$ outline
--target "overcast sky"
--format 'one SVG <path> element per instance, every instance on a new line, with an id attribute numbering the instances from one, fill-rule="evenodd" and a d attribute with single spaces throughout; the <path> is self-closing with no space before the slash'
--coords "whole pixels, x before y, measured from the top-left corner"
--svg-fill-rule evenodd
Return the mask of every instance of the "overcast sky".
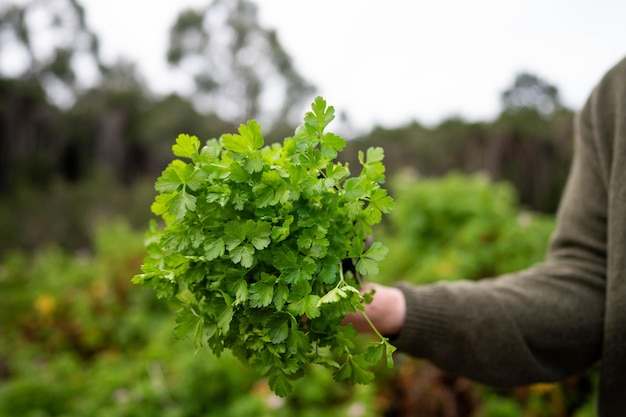
<path id="1" fill-rule="evenodd" d="M 626 54 L 626 1 L 620 0 L 445 0 L 430 1 L 316 0 L 254 0 L 258 4 L 262 25 L 276 30 L 283 45 L 291 55 L 297 68 L 337 110 L 347 114 L 356 128 L 366 129 L 376 124 L 396 126 L 414 119 L 427 124 L 436 123 L 447 117 L 460 116 L 470 120 L 490 120 L 500 111 L 499 94 L 512 83 L 515 74 L 521 71 L 532 72 L 557 86 L 566 105 L 578 110 L 602 74 Z M 165 57 L 168 30 L 180 10 L 187 6 L 204 5 L 207 0 L 152 1 L 128 0 L 83 0 L 89 22 L 100 38 L 106 60 L 124 56 L 136 62 L 154 91 L 164 93 L 177 88 L 176 79 L 168 73 Z"/>

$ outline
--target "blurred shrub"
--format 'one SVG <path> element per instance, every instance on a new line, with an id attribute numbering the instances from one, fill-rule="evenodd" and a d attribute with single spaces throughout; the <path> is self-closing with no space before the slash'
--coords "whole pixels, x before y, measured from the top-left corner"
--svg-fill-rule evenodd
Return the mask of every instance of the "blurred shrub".
<path id="1" fill-rule="evenodd" d="M 543 259 L 554 224 L 552 217 L 523 211 L 518 205 L 514 189 L 507 183 L 495 183 L 481 175 L 466 176 L 454 173 L 440 178 L 417 178 L 405 173 L 395 177 L 392 183 L 392 191 L 398 207 L 389 217 L 388 227 L 379 236 L 391 250 L 381 266 L 382 279 L 388 281 L 405 280 L 418 284 L 442 280 L 475 279 L 496 275 L 524 268 Z"/>
<path id="2" fill-rule="evenodd" d="M 101 171 L 88 180 L 81 182 L 71 183 L 60 180 L 51 181 L 50 186 L 43 190 L 31 187 L 21 187 L 9 196 L 0 196 L 0 259 L 11 250 L 18 249 L 34 251 L 54 245 L 70 250 L 90 248 L 93 242 L 94 225 L 101 221 L 121 216 L 134 227 L 143 227 L 151 216 L 150 205 L 155 195 L 153 179 L 135 182 L 128 186 L 119 186 L 108 172 Z"/>

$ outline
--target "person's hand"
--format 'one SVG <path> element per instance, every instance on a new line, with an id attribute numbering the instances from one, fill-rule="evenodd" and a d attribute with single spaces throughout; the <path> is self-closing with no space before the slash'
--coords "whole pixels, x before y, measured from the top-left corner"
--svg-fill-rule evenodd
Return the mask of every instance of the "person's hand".
<path id="1" fill-rule="evenodd" d="M 376 284 L 365 284 L 362 289 L 363 294 L 375 290 L 371 303 L 365 305 L 365 313 L 380 333 L 387 336 L 397 335 L 402 328 L 404 322 L 406 311 L 406 304 L 404 295 L 400 289 Z M 349 313 L 344 319 L 343 323 L 346 324 L 352 323 L 358 332 L 372 332 L 371 326 L 359 310 L 355 313 Z"/>

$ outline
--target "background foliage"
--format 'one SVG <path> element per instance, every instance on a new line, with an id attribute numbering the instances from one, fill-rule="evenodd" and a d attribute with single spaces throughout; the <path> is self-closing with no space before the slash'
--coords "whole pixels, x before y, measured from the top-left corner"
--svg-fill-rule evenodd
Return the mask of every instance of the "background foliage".
<path id="1" fill-rule="evenodd" d="M 171 147 L 178 133 L 195 134 L 203 141 L 235 130 L 248 116 L 261 119 L 268 142 L 292 135 L 299 103 L 310 102 L 316 89 L 296 72 L 276 33 L 259 25 L 255 7 L 245 0 L 208 1 L 205 8 L 183 11 L 172 23 L 169 50 L 163 56 L 198 86 L 196 95 L 158 97 L 147 88 L 132 62 L 102 63 L 97 38 L 88 27 L 79 0 L 0 3 L 0 59 L 20 49 L 27 62 L 20 71 L 0 71 L 0 416 L 226 416 L 271 415 L 540 417 L 593 416 L 594 372 L 556 384 L 497 391 L 445 374 L 425 362 L 397 355 L 395 369 L 378 369 L 374 386 L 336 384 L 326 370 L 315 367 L 296 384 L 293 396 L 281 400 L 270 392 L 266 382 L 228 355 L 218 360 L 204 350 L 195 351 L 191 341 L 175 341 L 171 311 L 148 290 L 129 284 L 144 256 L 143 231 L 147 226 L 154 182 L 171 158 Z M 561 106 L 557 86 L 530 73 L 513 74 L 510 88 L 502 92 L 502 111 L 496 119 L 475 123 L 453 118 L 430 127 L 415 121 L 402 127 L 377 128 L 350 141 L 339 158 L 356 168 L 357 151 L 376 145 L 384 148 L 389 190 L 399 207 L 375 232 L 391 250 L 377 280 L 389 284 L 401 280 L 422 284 L 437 280 L 478 279 L 513 271 L 541 261 L 553 226 L 553 219 L 571 158 L 572 111 Z M 86 83 L 75 65 L 79 56 L 97 75 L 96 83 Z M 230 33 L 225 42 L 211 47 L 212 29 Z M 56 41 L 47 51 L 36 47 L 38 36 L 48 36 Z M 279 92 L 278 101 L 268 107 L 265 91 Z M 43 26 L 32 27 L 32 13 L 45 17 Z M 249 57 L 251 43 L 259 49 Z"/>
<path id="2" fill-rule="evenodd" d="M 5 256 L 0 271 L 0 330 L 4 336 L 0 344 L 0 416 L 166 415 L 177 416 L 245 415 L 468 416 L 587 416 L 591 411 L 594 378 L 592 373 L 557 384 L 532 386 L 509 391 L 496 391 L 444 373 L 425 362 L 397 355 L 395 369 L 379 367 L 374 385 L 362 386 L 334 382 L 330 370 L 314 365 L 295 385 L 294 394 L 284 400 L 272 394 L 265 380 L 227 354 L 218 360 L 205 349 L 194 350 L 192 340 L 176 341 L 173 334 L 174 319 L 170 309 L 145 288 L 131 285 L 128 278 L 136 272 L 144 255 L 142 234 L 132 230 L 126 221 L 104 222 L 94 230 L 92 251 L 72 252 L 53 246 L 42 247 L 32 254 L 14 250 Z M 393 192 L 398 194 L 398 210 L 390 215 L 389 224 L 376 232 L 390 249 L 390 255 L 381 265 L 380 282 L 392 283 L 400 279 L 419 284 L 439 279 L 480 278 L 511 271 L 541 260 L 553 223 L 551 216 L 523 212 L 515 202 L 515 193 L 508 184 L 492 182 L 481 176 L 467 177 L 454 174 L 438 179 L 399 177 L 394 180 Z M 456 205 L 444 204 L 454 197 Z M 364 344 L 369 340 L 364 336 L 358 342 Z"/>

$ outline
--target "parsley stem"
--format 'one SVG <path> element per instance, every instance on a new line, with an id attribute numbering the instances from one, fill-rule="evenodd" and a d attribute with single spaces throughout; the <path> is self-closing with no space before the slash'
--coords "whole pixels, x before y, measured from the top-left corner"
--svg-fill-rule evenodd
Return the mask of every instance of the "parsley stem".
<path id="1" fill-rule="evenodd" d="M 386 342 L 388 339 L 381 334 L 368 316 L 364 310 L 360 310 L 362 315 L 368 324 L 375 333 L 381 340 L 381 341 Z M 340 265 L 339 271 L 340 277 L 340 281 L 335 288 L 337 288 L 343 283 L 349 286 L 344 279 L 343 270 Z M 357 271 L 356 272 L 355 277 L 360 287 L 362 287 L 363 283 L 362 281 L 363 279 L 362 275 Z"/>
<path id="2" fill-rule="evenodd" d="M 365 312 L 366 311 L 361 310 L 362 315 L 376 335 L 380 338 L 382 342 L 385 342 L 389 340 L 381 334 L 368 316 Z"/>

